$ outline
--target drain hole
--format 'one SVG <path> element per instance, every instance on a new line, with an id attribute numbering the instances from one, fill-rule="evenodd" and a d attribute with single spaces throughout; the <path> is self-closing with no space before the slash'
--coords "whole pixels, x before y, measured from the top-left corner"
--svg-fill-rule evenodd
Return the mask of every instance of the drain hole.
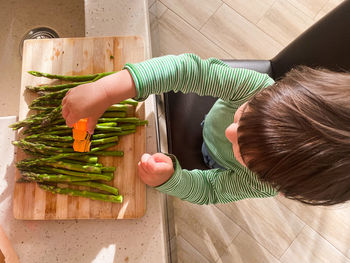
<path id="1" fill-rule="evenodd" d="M 23 38 L 20 44 L 20 56 L 22 57 L 23 50 L 23 46 L 24 40 L 29 39 L 44 39 L 55 38 L 59 38 L 59 35 L 53 30 L 49 28 L 45 27 L 39 27 L 37 28 L 31 29 Z"/>

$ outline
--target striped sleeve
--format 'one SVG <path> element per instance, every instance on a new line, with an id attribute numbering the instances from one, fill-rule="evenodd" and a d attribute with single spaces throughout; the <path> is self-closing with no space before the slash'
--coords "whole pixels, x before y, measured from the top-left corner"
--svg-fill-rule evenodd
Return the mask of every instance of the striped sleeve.
<path id="1" fill-rule="evenodd" d="M 235 170 L 236 171 L 230 170 L 214 169 L 208 170 L 190 170 L 182 169 L 175 156 L 169 155 L 172 158 L 176 168 L 172 177 L 167 182 L 155 188 L 159 191 L 179 198 L 186 201 L 197 204 L 205 204 L 226 203 L 240 200 L 248 198 L 264 198 L 274 196 L 278 193 L 267 184 L 258 180 L 247 173 L 239 169 Z"/>
<path id="2" fill-rule="evenodd" d="M 219 59 L 211 58 L 204 60 L 193 54 L 184 54 L 177 56 L 171 55 L 155 58 L 136 64 L 126 64 L 123 68 L 128 69 L 134 80 L 137 91 L 137 100 L 144 100 L 151 94 L 161 94 L 173 90 L 174 92 L 193 93 L 200 95 L 206 95 L 220 98 L 226 101 L 237 101 L 247 99 L 258 90 L 270 84 L 271 80 L 267 74 L 262 74 L 251 70 L 239 68 L 231 68 Z"/>

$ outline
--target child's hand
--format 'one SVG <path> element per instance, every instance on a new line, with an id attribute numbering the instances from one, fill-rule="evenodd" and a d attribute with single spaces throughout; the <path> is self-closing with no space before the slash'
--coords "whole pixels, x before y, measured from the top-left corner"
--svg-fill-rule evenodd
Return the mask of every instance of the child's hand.
<path id="1" fill-rule="evenodd" d="M 87 131 L 92 134 L 99 118 L 109 106 L 115 103 L 118 103 L 126 99 L 135 97 L 137 94 L 134 82 L 128 70 L 122 70 L 120 72 L 110 75 L 91 83 L 80 85 L 68 91 L 62 102 L 62 114 L 66 121 L 67 126 L 71 127 L 82 118 L 88 118 Z"/>
<path id="2" fill-rule="evenodd" d="M 148 185 L 153 187 L 158 186 L 164 183 L 172 176 L 174 172 L 173 163 L 171 158 L 161 153 L 157 153 L 152 155 L 146 154 L 142 154 L 141 160 L 138 164 L 139 175 L 144 183 Z"/>
<path id="3" fill-rule="evenodd" d="M 72 127 L 78 121 L 83 118 L 89 117 L 88 122 L 88 131 L 92 133 L 96 125 L 98 119 L 105 111 L 110 105 L 107 94 L 103 86 L 100 86 L 98 82 L 94 83 L 91 83 L 80 85 L 68 91 L 62 102 L 62 114 L 66 121 L 67 126 Z"/>

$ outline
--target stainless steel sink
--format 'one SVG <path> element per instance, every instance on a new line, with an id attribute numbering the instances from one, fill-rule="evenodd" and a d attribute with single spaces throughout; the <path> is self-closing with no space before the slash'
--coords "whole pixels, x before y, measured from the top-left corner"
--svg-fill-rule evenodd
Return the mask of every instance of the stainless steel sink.
<path id="1" fill-rule="evenodd" d="M 1 71 L 0 84 L 0 116 L 18 115 L 18 108 L 20 91 L 21 71 L 21 44 L 26 35 L 35 29 L 45 27 L 53 30 L 61 37 L 74 37 L 85 36 L 85 26 L 84 1 L 58 0 L 54 1 L 48 0 L 14 0 L 10 1 L 0 1 L 0 22 L 2 26 L 0 28 L 0 67 Z M 38 38 L 49 37 L 44 34 L 36 34 Z"/>

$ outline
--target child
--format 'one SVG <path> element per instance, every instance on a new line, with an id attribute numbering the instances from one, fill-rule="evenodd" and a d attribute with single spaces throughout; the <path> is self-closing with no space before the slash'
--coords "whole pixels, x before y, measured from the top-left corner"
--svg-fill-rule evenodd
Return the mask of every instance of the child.
<path id="1" fill-rule="evenodd" d="M 99 117 L 110 105 L 128 98 L 143 100 L 151 94 L 158 94 L 169 91 L 194 92 L 200 95 L 211 95 L 219 98 L 206 117 L 203 129 L 204 151 L 212 166 L 220 168 L 205 170 L 188 170 L 182 169 L 175 156 L 158 153 L 152 155 L 144 154 L 139 163 L 139 175 L 144 182 L 160 191 L 197 204 L 224 203 L 250 198 L 259 198 L 275 196 L 279 191 L 289 198 L 313 205 L 332 205 L 350 200 L 350 108 L 348 99 L 350 91 L 350 75 L 345 73 L 337 73 L 325 70 L 316 70 L 305 67 L 293 70 L 281 80 L 275 83 L 268 75 L 245 69 L 237 69 L 231 68 L 218 59 L 203 60 L 192 54 L 184 54 L 179 56 L 167 56 L 153 59 L 137 64 L 127 64 L 122 71 L 99 80 L 93 83 L 79 86 L 69 91 L 63 101 L 63 116 L 70 127 L 81 118 L 89 117 L 88 130 L 92 133 Z"/>

